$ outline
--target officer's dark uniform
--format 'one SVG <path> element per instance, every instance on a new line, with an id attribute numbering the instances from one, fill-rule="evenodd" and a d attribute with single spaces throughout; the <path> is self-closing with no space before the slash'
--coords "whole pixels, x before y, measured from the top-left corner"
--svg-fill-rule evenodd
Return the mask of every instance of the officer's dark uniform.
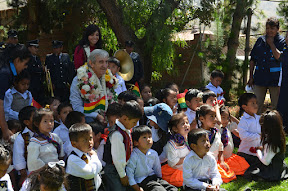
<path id="1" fill-rule="evenodd" d="M 73 78 L 75 74 L 75 70 L 74 65 L 71 61 L 69 55 L 66 53 L 60 53 L 60 55 L 50 54 L 49 53 L 46 57 L 45 65 L 46 64 L 48 69 L 50 70 L 51 78 L 54 90 L 54 94 L 55 96 L 60 98 L 61 102 L 68 101 L 69 101 L 70 90 L 70 86 L 72 82 Z M 56 41 L 52 41 L 52 44 L 53 48 L 59 48 L 63 46 L 63 42 L 55 40 Z"/>
<path id="2" fill-rule="evenodd" d="M 32 55 L 29 62 L 28 63 L 28 67 L 27 69 L 31 77 L 29 91 L 31 92 L 34 99 L 37 102 L 43 106 L 45 103 L 45 93 L 44 89 L 45 89 L 43 84 L 44 80 L 44 71 L 41 62 L 40 58 L 37 56 Z M 28 47 L 33 46 L 39 47 L 39 40 L 30 40 L 32 41 L 27 41 L 27 45 Z"/>

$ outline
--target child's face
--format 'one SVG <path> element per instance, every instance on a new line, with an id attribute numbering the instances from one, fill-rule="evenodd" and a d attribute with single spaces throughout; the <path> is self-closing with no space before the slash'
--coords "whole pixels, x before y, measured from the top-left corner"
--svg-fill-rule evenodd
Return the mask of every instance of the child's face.
<path id="1" fill-rule="evenodd" d="M 62 108 L 62 110 L 60 112 L 59 117 L 64 124 L 66 119 L 66 118 L 68 114 L 72 111 L 74 110 L 69 106 L 67 107 Z"/>
<path id="2" fill-rule="evenodd" d="M 121 116 L 119 120 L 120 120 L 120 122 L 124 125 L 126 129 L 130 130 L 131 129 L 137 125 L 137 122 L 141 119 L 135 118 L 137 119 L 129 119 L 126 115 L 122 115 L 124 116 Z"/>
<path id="3" fill-rule="evenodd" d="M 179 133 L 180 134 L 184 137 L 186 138 L 190 130 L 190 125 L 187 117 L 184 117 L 177 125 L 177 127 L 173 127 L 173 129 L 172 129 L 175 133 Z"/>
<path id="4" fill-rule="evenodd" d="M 100 144 L 101 138 L 102 133 L 100 132 L 97 134 L 96 134 L 93 132 L 92 131 L 94 145 L 93 146 L 94 149 L 97 149 L 98 148 Z"/>
<path id="5" fill-rule="evenodd" d="M 145 134 L 144 134 L 140 136 L 138 141 L 134 141 L 134 144 L 138 149 L 146 154 L 147 151 L 151 148 L 153 143 L 152 135 L 153 134 L 147 133 Z"/>
<path id="6" fill-rule="evenodd" d="M 0 163 L 0 179 L 6 174 L 8 169 L 10 165 L 12 160 L 11 159 L 8 161 L 4 161 Z"/>
<path id="7" fill-rule="evenodd" d="M 73 141 L 71 142 L 73 147 L 74 147 L 82 151 L 82 152 L 87 153 L 91 151 L 94 145 L 92 130 L 90 132 L 86 133 L 79 137 L 77 141 Z"/>
<path id="8" fill-rule="evenodd" d="M 190 145 L 191 149 L 201 158 L 202 158 L 206 155 L 210 148 L 210 143 L 208 135 L 206 135 L 208 134 L 204 135 L 197 140 L 197 144 L 193 144 L 193 143 Z"/>
<path id="9" fill-rule="evenodd" d="M 217 77 L 213 78 L 211 76 L 210 80 L 212 85 L 216 87 L 220 86 L 222 82 L 222 78 L 221 77 Z"/>
<path id="10" fill-rule="evenodd" d="M 175 91 L 177 95 L 178 93 L 179 95 L 179 89 L 177 85 L 175 84 L 174 84 L 169 88 Z"/>
<path id="11" fill-rule="evenodd" d="M 116 122 L 116 119 L 120 118 L 118 117 L 120 116 L 113 115 L 108 117 L 108 122 L 110 127 L 114 126 Z"/>
<path id="12" fill-rule="evenodd" d="M 197 107 L 200 107 L 201 103 L 200 105 L 201 101 L 201 98 L 195 97 L 194 97 L 190 100 L 192 101 L 186 101 L 186 104 L 191 110 L 196 111 Z"/>
<path id="13" fill-rule="evenodd" d="M 152 97 L 152 93 L 150 87 L 149 86 L 145 86 L 143 90 L 141 91 L 141 95 L 144 102 L 146 102 Z"/>
<path id="14" fill-rule="evenodd" d="M 57 115 L 57 109 L 60 104 L 60 101 L 56 99 L 51 103 L 50 108 L 50 110 L 53 111 L 54 115 Z"/>
<path id="15" fill-rule="evenodd" d="M 32 112 L 29 120 L 24 120 L 24 124 L 31 130 L 34 128 L 32 128 L 33 124 L 33 118 L 34 112 Z"/>
<path id="16" fill-rule="evenodd" d="M 223 127 L 227 127 L 228 123 L 229 123 L 230 117 L 228 113 L 226 112 L 222 112 L 221 115 L 221 123 Z"/>
<path id="17" fill-rule="evenodd" d="M 170 91 L 170 94 L 166 97 L 168 98 L 164 99 L 164 102 L 168 105 L 169 105 L 172 110 L 175 105 L 176 105 L 177 101 L 177 93 L 174 91 Z"/>
<path id="18" fill-rule="evenodd" d="M 214 102 L 217 101 L 217 98 L 213 96 L 211 96 L 207 99 L 206 104 L 207 104 L 213 107 L 214 106 Z"/>
<path id="19" fill-rule="evenodd" d="M 111 62 L 108 62 L 108 70 L 109 68 L 114 76 L 117 72 L 119 72 L 120 67 L 119 67 L 115 64 Z"/>
<path id="20" fill-rule="evenodd" d="M 28 90 L 30 84 L 30 80 L 28 79 L 23 79 L 17 83 L 15 83 L 15 89 L 19 92 L 23 94 L 26 90 Z"/>
<path id="21" fill-rule="evenodd" d="M 213 110 L 209 112 L 204 116 L 200 116 L 199 118 L 202 124 L 202 128 L 206 129 L 207 130 L 211 129 L 211 128 L 215 127 L 217 121 L 216 117 L 216 113 L 214 109 Z"/>
<path id="22" fill-rule="evenodd" d="M 252 98 L 248 101 L 247 105 L 242 105 L 243 110 L 247 113 L 252 116 L 257 113 L 258 109 L 257 101 L 256 98 Z"/>
<path id="23" fill-rule="evenodd" d="M 40 133 L 44 133 L 43 134 L 48 136 L 51 131 L 53 130 L 54 126 L 54 119 L 53 115 L 44 115 L 42 118 L 38 128 Z"/>

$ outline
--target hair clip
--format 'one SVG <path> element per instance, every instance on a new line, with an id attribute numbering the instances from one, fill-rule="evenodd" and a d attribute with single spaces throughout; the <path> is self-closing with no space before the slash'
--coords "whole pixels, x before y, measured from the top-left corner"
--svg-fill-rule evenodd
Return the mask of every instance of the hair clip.
<path id="1" fill-rule="evenodd" d="M 63 167 L 65 166 L 65 162 L 62 160 L 61 160 L 57 162 L 48 162 L 48 166 L 51 168 L 55 167 L 56 165 L 56 164 Z"/>
<path id="2" fill-rule="evenodd" d="M 50 105 L 46 104 L 45 107 L 45 109 L 50 109 Z"/>

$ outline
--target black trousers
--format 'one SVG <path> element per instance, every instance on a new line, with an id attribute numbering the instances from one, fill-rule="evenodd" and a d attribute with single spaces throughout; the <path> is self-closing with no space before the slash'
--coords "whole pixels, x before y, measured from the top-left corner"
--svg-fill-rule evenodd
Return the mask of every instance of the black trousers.
<path id="1" fill-rule="evenodd" d="M 141 183 L 137 184 L 144 189 L 144 191 L 176 191 L 179 189 L 177 188 L 161 178 L 160 178 L 155 175 L 154 175 L 146 177 Z"/>

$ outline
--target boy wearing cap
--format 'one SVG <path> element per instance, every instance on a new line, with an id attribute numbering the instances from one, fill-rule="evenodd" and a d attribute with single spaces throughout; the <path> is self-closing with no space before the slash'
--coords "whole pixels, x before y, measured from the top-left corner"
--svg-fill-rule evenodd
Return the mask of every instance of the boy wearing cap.
<path id="1" fill-rule="evenodd" d="M 118 80 L 118 87 L 115 89 L 114 89 L 118 96 L 121 92 L 127 91 L 127 90 L 124 79 L 117 73 L 121 70 L 119 69 L 121 69 L 120 62 L 117 58 L 113 57 L 109 57 L 108 60 L 108 67 L 111 71 L 113 75 L 115 75 Z"/>
<path id="2" fill-rule="evenodd" d="M 34 99 L 37 102 L 41 105 L 43 106 L 45 103 L 45 96 L 43 84 L 44 70 L 40 59 L 37 55 L 39 47 L 39 41 L 40 40 L 37 39 L 33 40 L 27 41 L 27 47 L 31 54 L 31 57 L 28 63 L 28 67 L 27 69 L 31 77 L 29 91 L 31 92 Z"/>
<path id="3" fill-rule="evenodd" d="M 151 127 L 153 143 L 152 149 L 156 151 L 160 156 L 162 154 L 163 148 L 166 144 L 167 143 L 168 123 L 171 118 L 173 114 L 173 112 L 170 107 L 166 104 L 164 103 L 160 103 L 150 107 L 144 107 L 144 112 L 145 114 L 149 120 L 149 124 Z"/>
<path id="4" fill-rule="evenodd" d="M 54 94 L 55 96 L 60 98 L 61 102 L 64 102 L 69 100 L 70 90 L 70 85 L 72 81 L 75 74 L 75 71 L 74 64 L 71 62 L 70 57 L 67 53 L 62 53 L 63 47 L 63 41 L 54 40 L 52 41 L 53 53 L 51 54 L 47 54 L 45 63 L 46 63 L 48 69 L 50 70 L 51 78 L 53 86 Z"/>

